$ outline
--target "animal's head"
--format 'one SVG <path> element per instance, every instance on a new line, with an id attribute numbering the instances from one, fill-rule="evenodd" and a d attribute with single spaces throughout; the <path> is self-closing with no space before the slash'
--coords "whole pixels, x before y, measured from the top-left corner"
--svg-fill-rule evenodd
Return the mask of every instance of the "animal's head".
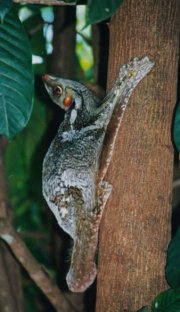
<path id="1" fill-rule="evenodd" d="M 77 110 L 84 110 L 84 107 L 87 111 L 87 112 L 91 114 L 95 109 L 99 101 L 93 93 L 86 87 L 82 84 L 78 82 L 72 80 L 64 79 L 49 75 L 46 74 L 42 76 L 42 79 L 45 85 L 47 91 L 52 101 L 66 111 L 73 108 Z"/>

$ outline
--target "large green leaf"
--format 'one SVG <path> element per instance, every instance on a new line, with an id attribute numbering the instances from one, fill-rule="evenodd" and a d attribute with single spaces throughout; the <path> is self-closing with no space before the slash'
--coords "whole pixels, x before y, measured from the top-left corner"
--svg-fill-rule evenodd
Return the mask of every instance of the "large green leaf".
<path id="1" fill-rule="evenodd" d="M 96 23 L 109 18 L 113 15 L 120 5 L 122 4 L 123 0 L 88 0 L 87 11 L 87 20 L 86 25 Z"/>
<path id="2" fill-rule="evenodd" d="M 174 141 L 179 152 L 180 150 L 180 103 L 179 103 L 176 110 L 175 117 L 174 126 L 173 133 L 174 137 Z"/>
<path id="3" fill-rule="evenodd" d="M 167 257 L 166 270 L 165 268 L 166 274 L 166 278 L 168 283 L 171 287 L 175 289 L 180 288 L 180 226 L 175 236 L 172 240 L 168 248 Z"/>
<path id="4" fill-rule="evenodd" d="M 176 291 L 173 290 L 173 289 L 169 289 L 159 294 L 155 299 L 152 305 L 152 312 L 180 312 L 180 292 Z"/>
<path id="5" fill-rule="evenodd" d="M 32 109 L 33 81 L 31 51 L 29 41 L 20 21 L 14 12 L 10 11 L 6 16 L 3 23 L 0 26 L 0 133 L 8 137 L 12 137 L 26 125 L 29 119 Z"/>
<path id="6" fill-rule="evenodd" d="M 11 7 L 12 3 L 12 0 L 0 0 L 0 17 L 1 23 L 2 23 L 5 16 Z"/>

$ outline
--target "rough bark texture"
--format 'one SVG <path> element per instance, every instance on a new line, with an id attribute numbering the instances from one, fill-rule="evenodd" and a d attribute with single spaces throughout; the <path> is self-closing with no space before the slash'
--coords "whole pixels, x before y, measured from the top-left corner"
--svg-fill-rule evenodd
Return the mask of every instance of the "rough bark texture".
<path id="1" fill-rule="evenodd" d="M 111 166 L 106 178 L 113 184 L 113 191 L 103 216 L 100 231 L 100 244 L 98 268 L 97 299 L 96 312 L 110 312 L 135 311 L 144 305 L 150 304 L 155 295 L 167 287 L 164 278 L 164 267 L 167 247 L 170 237 L 172 176 L 173 151 L 171 143 L 171 125 L 173 109 L 176 102 L 177 74 L 178 64 L 178 35 L 179 28 L 178 21 L 180 14 L 179 1 L 153 0 L 126 0 L 110 23 L 110 47 L 108 80 L 110 88 L 118 73 L 120 65 L 129 61 L 132 57 L 146 55 L 150 56 L 155 62 L 155 69 L 139 84 L 130 101 L 129 106 L 125 114 L 116 144 Z"/>
<path id="2" fill-rule="evenodd" d="M 0 283 L 1 287 L 0 296 L 0 312 L 23 312 L 22 295 L 21 282 L 19 269 L 18 265 L 16 261 L 7 247 L 4 242 L 0 241 Z M 4 170 L 4 166 L 3 161 L 4 157 L 4 153 L 7 142 L 4 138 L 0 137 L 0 220 L 1 226 L 7 222 L 11 223 L 11 214 L 8 197 L 7 190 L 6 180 Z"/>

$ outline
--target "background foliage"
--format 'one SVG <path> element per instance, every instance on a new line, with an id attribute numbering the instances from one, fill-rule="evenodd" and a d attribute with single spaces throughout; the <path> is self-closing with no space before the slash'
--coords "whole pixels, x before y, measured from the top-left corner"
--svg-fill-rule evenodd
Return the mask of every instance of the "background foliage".
<path id="1" fill-rule="evenodd" d="M 173 129 L 173 136 L 176 147 L 179 152 L 180 152 L 180 103 L 178 103 L 178 104 L 175 111 L 175 117 Z"/>
<path id="2" fill-rule="evenodd" d="M 14 135 L 24 127 L 29 119 L 32 109 L 33 79 L 31 60 L 31 53 L 29 41 L 20 21 L 15 13 L 11 10 L 5 17 L 3 21 L 0 25 L 0 51 L 1 49 L 0 68 L 1 77 L 0 86 L 0 104 L 1 114 L 0 133 L 10 137 Z"/>
<path id="3" fill-rule="evenodd" d="M 52 52 L 52 45 L 54 13 L 52 7 L 42 7 L 38 5 L 14 5 L 13 10 L 10 10 L 13 1 L 2 0 L 0 4 L 0 49 L 1 53 L 0 66 L 0 134 L 10 138 L 6 158 L 6 166 L 10 196 L 13 208 L 16 228 L 34 255 L 49 271 L 54 280 L 58 282 L 58 277 L 55 268 L 56 258 L 53 253 L 53 241 L 54 221 L 42 197 L 41 186 L 41 168 L 44 155 L 52 135 L 48 134 L 52 116 L 52 111 L 46 100 L 45 92 L 40 77 L 46 70 L 48 63 L 49 56 Z M 79 61 L 76 65 L 76 78 L 82 80 L 93 80 L 93 62 L 91 29 L 89 26 L 83 29 L 83 25 L 87 25 L 109 18 L 123 1 L 97 0 L 88 0 L 86 11 L 83 7 L 77 8 L 77 22 L 76 53 Z M 152 311 L 176 311 L 180 311 L 180 250 L 179 246 L 180 230 L 178 230 L 169 247 L 167 256 L 166 277 L 171 288 L 157 296 L 152 305 Z M 23 279 L 26 311 L 31 312 L 48 311 L 52 309 L 36 286 L 30 281 L 24 272 Z M 176 109 L 174 128 L 174 141 L 178 150 L 180 150 L 180 105 Z M 36 91 L 33 96 L 33 79 L 32 68 L 34 72 Z M 143 307 L 140 311 L 148 311 L 148 307 Z M 32 113 L 32 97 L 35 106 Z M 33 69 L 31 63 L 31 55 L 33 55 Z M 18 16 L 22 19 L 20 23 Z M 16 135 L 21 130 L 23 131 Z"/>

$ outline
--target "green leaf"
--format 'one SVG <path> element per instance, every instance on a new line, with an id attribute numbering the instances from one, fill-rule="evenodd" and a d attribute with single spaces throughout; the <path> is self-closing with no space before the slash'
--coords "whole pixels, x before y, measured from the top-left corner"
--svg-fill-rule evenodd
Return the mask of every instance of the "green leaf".
<path id="1" fill-rule="evenodd" d="M 122 4 L 123 0 L 95 0 L 88 0 L 87 10 L 87 14 L 86 25 L 97 23 L 103 20 L 110 18 L 115 12 L 121 4 Z"/>
<path id="2" fill-rule="evenodd" d="M 169 289 L 159 294 L 155 299 L 152 305 L 152 312 L 180 312 L 180 292 L 172 289 Z"/>
<path id="3" fill-rule="evenodd" d="M 179 152 L 180 152 L 180 103 L 179 103 L 176 110 L 174 124 L 173 132 L 174 140 L 176 146 Z"/>
<path id="4" fill-rule="evenodd" d="M 0 0 L 0 19 L 2 24 L 3 21 L 5 16 L 10 9 L 12 4 L 12 0 Z"/>
<path id="5" fill-rule="evenodd" d="M 8 137 L 12 137 L 26 125 L 30 117 L 32 109 L 33 82 L 31 49 L 27 36 L 18 17 L 11 10 L 6 16 L 3 24 L 0 25 L 0 133 Z"/>
<path id="6" fill-rule="evenodd" d="M 166 278 L 168 283 L 172 288 L 176 289 L 180 287 L 180 226 L 175 236 L 170 243 L 169 248 L 168 246 L 167 259 L 165 271 L 166 273 Z"/>

